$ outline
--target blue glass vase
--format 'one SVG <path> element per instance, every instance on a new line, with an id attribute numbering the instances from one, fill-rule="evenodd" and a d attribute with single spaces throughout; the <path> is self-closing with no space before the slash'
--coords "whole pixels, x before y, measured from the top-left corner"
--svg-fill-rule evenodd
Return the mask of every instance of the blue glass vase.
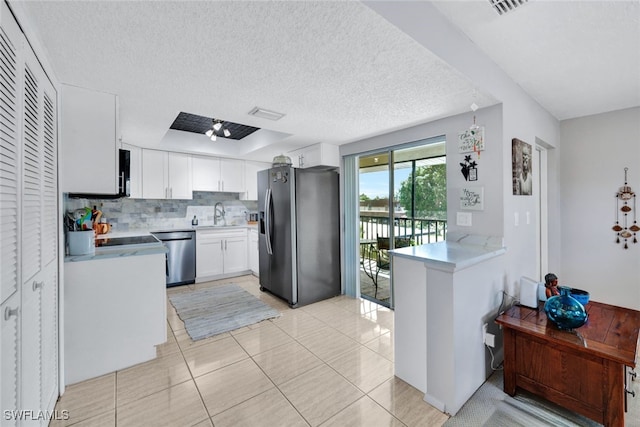
<path id="1" fill-rule="evenodd" d="M 550 297 L 545 304 L 544 309 L 547 316 L 559 329 L 568 330 L 574 329 L 582 326 L 587 322 L 588 315 L 583 305 L 570 295 L 571 288 L 563 286 L 559 286 L 560 295 Z"/>

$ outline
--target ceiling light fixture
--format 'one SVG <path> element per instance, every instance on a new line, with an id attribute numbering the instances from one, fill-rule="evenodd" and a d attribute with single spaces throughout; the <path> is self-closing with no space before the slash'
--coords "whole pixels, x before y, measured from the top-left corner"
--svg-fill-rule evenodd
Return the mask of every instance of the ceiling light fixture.
<path id="1" fill-rule="evenodd" d="M 222 131 L 222 135 L 223 134 L 225 138 L 231 136 L 231 133 L 229 129 L 223 126 L 224 122 L 222 120 L 213 118 L 212 121 L 212 127 L 205 132 L 205 135 L 211 139 L 211 141 L 216 141 L 219 132 Z"/>

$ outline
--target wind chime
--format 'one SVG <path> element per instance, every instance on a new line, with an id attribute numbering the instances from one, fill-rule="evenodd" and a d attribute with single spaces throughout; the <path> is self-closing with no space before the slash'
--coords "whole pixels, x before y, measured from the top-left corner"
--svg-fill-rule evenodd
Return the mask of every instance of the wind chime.
<path id="1" fill-rule="evenodd" d="M 616 193 L 615 212 L 616 221 L 613 229 L 617 234 L 616 243 L 620 243 L 620 238 L 624 239 L 624 249 L 628 249 L 627 240 L 633 237 L 632 243 L 637 243 L 636 233 L 640 230 L 636 220 L 636 195 L 628 185 L 627 180 L 627 174 L 628 168 L 624 167 L 625 179 L 624 186 Z M 633 211 L 633 224 L 628 227 L 628 214 Z M 621 211 L 623 214 L 623 220 L 621 225 L 618 217 Z M 632 200 L 633 208 L 628 204 Z"/>

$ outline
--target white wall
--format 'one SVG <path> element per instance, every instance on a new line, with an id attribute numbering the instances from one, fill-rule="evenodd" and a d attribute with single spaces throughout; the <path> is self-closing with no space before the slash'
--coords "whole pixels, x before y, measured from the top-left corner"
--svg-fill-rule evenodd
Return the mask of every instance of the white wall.
<path id="1" fill-rule="evenodd" d="M 500 194 L 503 211 L 497 219 L 503 223 L 501 232 L 495 234 L 504 236 L 507 252 L 505 256 L 508 268 L 504 278 L 504 289 L 511 294 L 517 294 L 520 275 L 538 278 L 536 268 L 536 233 L 535 226 L 536 196 L 513 196 L 511 184 L 511 139 L 517 138 L 533 145 L 540 139 L 551 149 L 549 163 L 549 205 L 547 214 L 549 219 L 549 267 L 557 269 L 561 259 L 559 212 L 559 197 L 560 185 L 555 169 L 558 159 L 560 145 L 559 136 L 559 122 L 529 96 L 457 28 L 452 25 L 430 2 L 381 1 L 364 3 L 377 12 L 457 70 L 468 77 L 479 90 L 492 96 L 502 102 L 502 147 L 501 164 L 489 173 L 502 176 L 490 184 L 501 183 L 501 188 L 485 185 L 485 194 Z M 529 225 L 521 221 L 519 226 L 515 226 L 514 217 L 517 212 L 523 220 L 529 211 L 532 219 Z M 495 233 L 494 227 L 483 228 L 478 234 Z M 449 199 L 449 206 L 453 206 L 453 200 Z"/>
<path id="2" fill-rule="evenodd" d="M 561 236 L 563 255 L 562 268 L 558 271 L 559 283 L 590 291 L 593 300 L 640 310 L 640 243 L 635 244 L 629 243 L 629 249 L 625 250 L 622 243 L 615 244 L 615 232 L 611 229 L 615 222 L 615 195 L 624 182 L 624 168 L 628 167 L 628 183 L 636 193 L 640 195 L 640 107 L 569 120 L 561 122 L 562 155 L 559 167 L 562 186 L 561 209 Z M 631 211 L 629 219 L 634 218 Z M 640 213 L 636 218 L 640 222 Z M 640 202 L 636 207 L 640 210 Z"/>
<path id="3" fill-rule="evenodd" d="M 468 129 L 473 122 L 473 112 L 450 117 L 383 135 L 370 138 L 340 147 L 340 156 L 368 152 L 434 137 L 445 135 L 446 139 L 448 203 L 447 218 L 449 231 L 455 231 L 492 236 L 503 236 L 503 226 L 502 175 L 496 172 L 502 169 L 502 105 L 498 105 L 476 111 L 477 124 L 485 127 L 485 142 L 486 150 L 481 152 L 479 160 L 475 153 L 469 153 L 478 164 L 478 181 L 466 182 L 460 171 L 459 163 L 463 161 L 465 154 L 458 154 L 457 143 L 458 133 Z M 459 207 L 459 191 L 464 185 L 485 187 L 485 211 L 465 211 L 472 213 L 472 227 L 457 227 L 456 222 L 456 212 L 461 211 Z"/>

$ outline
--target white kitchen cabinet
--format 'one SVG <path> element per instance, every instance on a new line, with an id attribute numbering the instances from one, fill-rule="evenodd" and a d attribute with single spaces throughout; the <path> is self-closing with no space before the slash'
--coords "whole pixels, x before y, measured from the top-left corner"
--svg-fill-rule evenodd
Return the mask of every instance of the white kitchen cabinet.
<path id="1" fill-rule="evenodd" d="M 61 187 L 63 192 L 77 193 L 115 194 L 118 192 L 118 99 L 116 95 L 62 84 L 61 89 L 61 167 Z"/>
<path id="2" fill-rule="evenodd" d="M 121 148 L 130 152 L 130 198 L 135 199 L 142 198 L 142 149 L 136 146 L 124 143 L 123 142 Z"/>
<path id="3" fill-rule="evenodd" d="M 224 272 L 224 247 L 224 239 L 221 233 L 207 230 L 197 230 L 196 235 L 196 278 L 222 275 Z"/>
<path id="4" fill-rule="evenodd" d="M 245 192 L 244 167 L 244 161 L 232 159 L 200 156 L 193 156 L 193 191 L 228 192 L 241 193 Z"/>
<path id="5" fill-rule="evenodd" d="M 241 195 L 244 200 L 258 200 L 257 188 L 258 190 L 257 181 L 257 173 L 262 170 L 268 169 L 271 167 L 271 163 L 255 162 L 249 161 L 245 161 L 245 183 L 246 191 Z"/>
<path id="6" fill-rule="evenodd" d="M 259 276 L 259 246 L 258 230 L 253 228 L 249 230 L 249 240 L 248 249 L 249 265 L 250 269 L 254 275 Z"/>
<path id="7" fill-rule="evenodd" d="M 146 199 L 192 199 L 192 160 L 190 155 L 181 153 L 168 152 L 156 150 L 142 149 L 142 197 Z"/>
<path id="8" fill-rule="evenodd" d="M 339 167 L 339 148 L 333 145 L 324 143 L 318 143 L 313 145 L 289 152 L 288 155 L 291 157 L 293 166 L 299 168 L 326 167 Z"/>
<path id="9" fill-rule="evenodd" d="M 226 235 L 224 242 L 224 274 L 238 273 L 243 272 L 248 270 L 248 261 L 247 252 L 248 240 L 246 230 L 242 230 L 242 233 L 237 233 Z"/>
<path id="10" fill-rule="evenodd" d="M 126 368 L 156 358 L 156 346 L 166 341 L 166 299 L 165 252 L 65 262 L 65 291 L 64 295 L 65 313 L 65 341 L 64 345 L 65 383 L 71 384 Z"/>
<path id="11" fill-rule="evenodd" d="M 244 161 L 240 160 L 221 158 L 220 163 L 221 191 L 226 192 L 241 193 L 245 191 L 244 170 Z"/>
<path id="12" fill-rule="evenodd" d="M 168 152 L 168 166 L 169 198 L 176 199 L 192 199 L 192 171 L 191 173 L 192 161 L 191 156 L 186 154 Z"/>
<path id="13" fill-rule="evenodd" d="M 193 184 L 193 191 L 202 191 L 215 192 L 219 191 L 220 171 L 220 163 L 219 159 L 215 157 L 193 156 L 192 162 Z"/>
<path id="14" fill-rule="evenodd" d="M 225 228 L 223 229 L 200 229 L 196 231 L 196 240 L 197 244 L 196 253 L 196 282 L 206 281 L 216 277 L 225 276 L 248 272 L 248 254 L 247 250 L 248 240 L 246 228 L 239 228 L 233 229 Z"/>

